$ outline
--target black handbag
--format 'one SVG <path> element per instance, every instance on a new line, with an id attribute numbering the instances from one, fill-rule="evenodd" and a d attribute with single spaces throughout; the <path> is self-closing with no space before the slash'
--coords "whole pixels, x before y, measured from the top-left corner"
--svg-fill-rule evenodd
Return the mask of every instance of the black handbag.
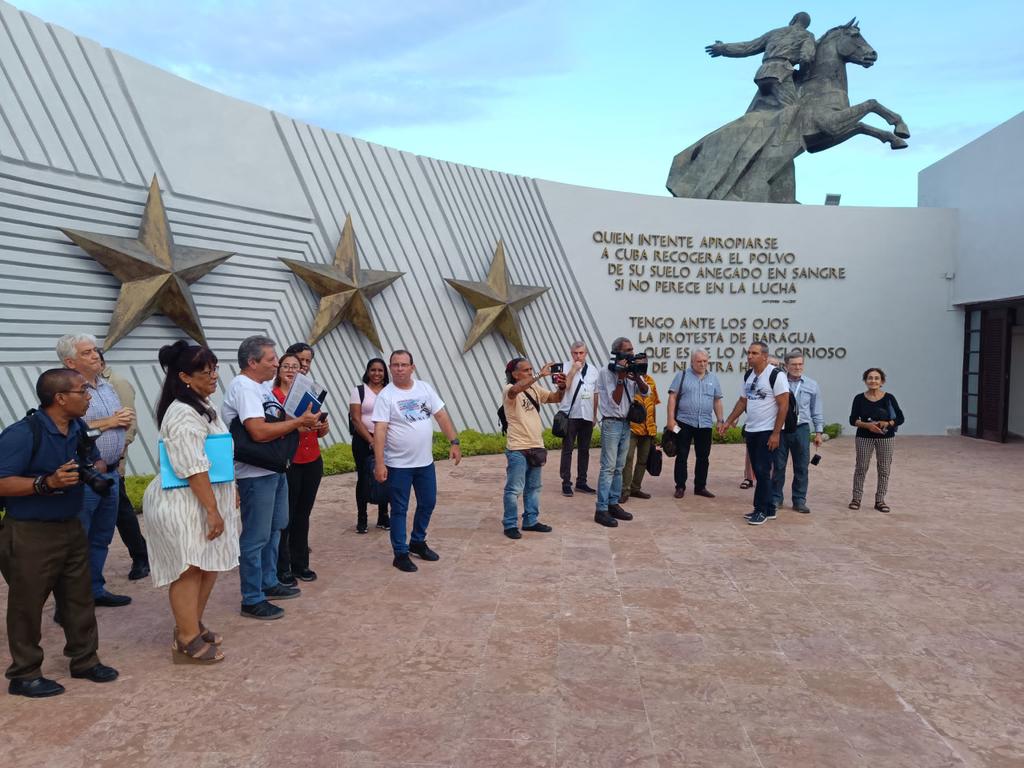
<path id="1" fill-rule="evenodd" d="M 583 378 L 586 372 L 588 364 L 585 364 L 579 374 L 579 378 L 570 403 L 569 409 L 566 411 L 559 410 L 555 415 L 552 426 L 552 432 L 555 437 L 564 438 L 568 435 L 569 413 L 572 409 L 583 383 Z"/>
<path id="2" fill-rule="evenodd" d="M 236 461 L 279 473 L 284 472 L 289 468 L 298 446 L 300 437 L 297 430 L 269 442 L 257 442 L 251 437 L 238 417 L 234 417 L 229 427 L 234 443 L 234 457 Z M 287 417 L 282 406 L 276 402 L 267 401 L 263 404 L 265 420 L 269 423 L 285 421 Z"/>
<path id="3" fill-rule="evenodd" d="M 663 433 L 661 443 L 662 449 L 665 455 L 670 458 L 674 458 L 677 454 L 678 450 L 676 433 L 666 428 Z"/>
<path id="4" fill-rule="evenodd" d="M 643 404 L 633 399 L 629 407 L 628 414 L 629 421 L 634 424 L 645 424 L 647 420 L 647 409 Z"/>
<path id="5" fill-rule="evenodd" d="M 654 477 L 660 476 L 663 466 L 663 460 L 662 453 L 656 446 L 651 448 L 648 454 L 646 464 L 646 469 L 648 474 Z"/>
<path id="6" fill-rule="evenodd" d="M 375 456 L 371 454 L 366 461 L 366 470 L 368 474 L 368 481 L 367 494 L 369 503 L 379 506 L 389 501 L 389 493 L 388 482 L 380 483 L 375 476 Z"/>

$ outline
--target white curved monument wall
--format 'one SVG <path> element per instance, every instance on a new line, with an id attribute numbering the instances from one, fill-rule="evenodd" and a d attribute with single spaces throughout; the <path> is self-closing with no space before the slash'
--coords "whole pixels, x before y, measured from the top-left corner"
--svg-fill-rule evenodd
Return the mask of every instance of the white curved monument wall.
<path id="1" fill-rule="evenodd" d="M 825 386 L 828 421 L 842 421 L 865 364 L 883 365 L 909 414 L 907 432 L 938 433 L 959 422 L 959 379 L 935 364 L 935 350 L 955 349 L 960 340 L 959 315 L 950 310 L 946 273 L 952 269 L 956 224 L 954 211 L 855 209 L 713 203 L 589 190 L 428 159 L 326 131 L 216 93 L 50 25 L 0 1 L 0 284 L 4 299 L 0 315 L 0 423 L 9 424 L 35 403 L 33 384 L 40 371 L 57 364 L 53 344 L 63 332 L 82 331 L 105 337 L 120 283 L 59 231 L 62 227 L 135 237 L 151 176 L 157 175 L 176 244 L 234 251 L 236 255 L 191 286 L 204 328 L 228 380 L 240 339 L 263 331 L 283 345 L 307 338 L 319 299 L 279 261 L 279 257 L 330 263 L 346 216 L 351 214 L 362 267 L 407 273 L 369 303 L 385 351 L 402 345 L 415 352 L 420 375 L 438 385 L 458 426 L 493 432 L 504 364 L 516 351 L 494 333 L 464 355 L 461 350 L 475 312 L 442 278 L 484 280 L 498 239 L 504 239 L 512 282 L 551 287 L 520 314 L 523 336 L 533 360 L 563 359 L 570 340 L 581 338 L 598 351 L 621 333 L 639 340 L 636 316 L 745 320 L 784 316 L 799 330 L 815 332 L 816 346 L 845 347 L 845 357 L 808 361 L 808 371 Z M 743 279 L 722 281 L 724 294 L 686 294 L 616 289 L 608 265 L 627 261 L 603 258 L 595 232 L 625 235 L 777 238 L 773 251 L 795 254 L 796 267 L 843 266 L 844 278 L 799 280 L 796 294 L 730 294 Z M 157 314 L 109 351 L 108 360 L 133 381 L 140 394 L 140 437 L 129 458 L 132 473 L 153 471 L 156 434 L 152 413 L 161 378 L 155 350 L 184 334 Z M 375 350 L 351 325 L 343 324 L 317 344 L 317 374 L 330 389 L 336 413 Z M 667 391 L 672 360 L 684 344 L 640 343 L 667 352 L 658 382 Z M 723 374 L 730 405 L 738 389 L 738 375 Z M 720 359 L 719 347 L 741 346 L 737 340 L 707 344 Z M 348 439 L 339 418 L 332 439 Z M 686 245 L 686 252 L 733 250 Z M 765 297 L 794 303 L 764 304 Z"/>

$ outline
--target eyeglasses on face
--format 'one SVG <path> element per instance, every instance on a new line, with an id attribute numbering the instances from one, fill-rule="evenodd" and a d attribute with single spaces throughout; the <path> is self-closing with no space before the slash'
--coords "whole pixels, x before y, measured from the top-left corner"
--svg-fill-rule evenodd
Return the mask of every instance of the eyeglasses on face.
<path id="1" fill-rule="evenodd" d="M 66 394 L 76 394 L 87 395 L 91 397 L 91 393 L 85 388 L 79 389 L 62 390 L 58 393 Z"/>
<path id="2" fill-rule="evenodd" d="M 297 365 L 287 364 L 289 365 L 282 365 L 278 368 L 282 371 L 297 371 L 301 370 L 301 366 Z"/>

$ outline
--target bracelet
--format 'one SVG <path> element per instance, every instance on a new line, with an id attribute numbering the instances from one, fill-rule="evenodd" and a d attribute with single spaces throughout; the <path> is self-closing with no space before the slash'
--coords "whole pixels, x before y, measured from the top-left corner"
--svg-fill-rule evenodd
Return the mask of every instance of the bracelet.
<path id="1" fill-rule="evenodd" d="M 47 496 L 55 493 L 57 489 L 53 489 L 46 485 L 46 479 L 49 475 L 44 474 L 36 477 L 33 483 L 33 490 L 36 495 Z"/>
<path id="2" fill-rule="evenodd" d="M 450 440 L 450 445 L 453 446 L 459 446 L 461 441 L 457 438 Z"/>

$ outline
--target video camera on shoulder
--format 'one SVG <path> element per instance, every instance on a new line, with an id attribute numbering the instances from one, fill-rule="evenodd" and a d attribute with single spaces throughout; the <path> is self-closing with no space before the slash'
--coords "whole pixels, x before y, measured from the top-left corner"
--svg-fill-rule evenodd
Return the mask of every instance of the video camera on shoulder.
<path id="1" fill-rule="evenodd" d="M 647 374 L 648 368 L 648 359 L 645 353 L 633 354 L 612 353 L 607 369 L 616 374 L 625 372 L 629 375 L 637 375 L 642 376 Z"/>
<path id="2" fill-rule="evenodd" d="M 113 479 L 106 477 L 97 470 L 90 458 L 97 440 L 101 433 L 100 429 L 87 429 L 80 433 L 76 450 L 79 476 L 80 481 L 85 484 L 98 495 L 103 496 L 108 495 L 114 483 Z"/>

